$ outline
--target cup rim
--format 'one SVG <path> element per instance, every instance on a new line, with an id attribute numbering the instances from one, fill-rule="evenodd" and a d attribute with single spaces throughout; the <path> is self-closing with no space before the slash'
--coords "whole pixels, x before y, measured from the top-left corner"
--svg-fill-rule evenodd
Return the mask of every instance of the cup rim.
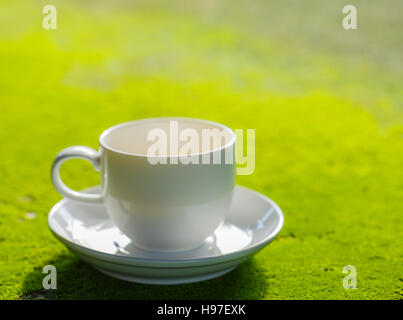
<path id="1" fill-rule="evenodd" d="M 108 136 L 114 131 L 123 127 L 132 125 L 137 123 L 150 122 L 158 120 L 183 120 L 190 121 L 207 124 L 226 130 L 230 133 L 231 137 L 230 141 L 224 145 L 214 149 L 204 152 L 200 152 L 189 155 L 193 157 L 200 156 L 218 151 L 223 150 L 229 147 L 235 143 L 236 139 L 236 135 L 234 131 L 230 128 L 220 123 L 208 120 L 196 118 L 184 117 L 152 117 L 146 118 L 124 122 L 113 126 L 107 129 L 100 135 L 99 140 L 99 144 L 102 148 L 115 153 L 122 154 L 129 156 L 138 157 L 150 157 L 146 154 L 130 153 L 131 152 L 122 151 L 112 147 L 106 144 L 105 139 Z M 173 158 L 180 157 L 179 155 L 164 155 L 163 158 Z"/>

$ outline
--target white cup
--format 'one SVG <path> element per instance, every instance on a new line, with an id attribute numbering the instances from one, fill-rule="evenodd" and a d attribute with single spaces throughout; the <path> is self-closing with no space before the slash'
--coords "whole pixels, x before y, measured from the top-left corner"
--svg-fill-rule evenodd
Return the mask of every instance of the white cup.
<path id="1" fill-rule="evenodd" d="M 223 223 L 231 203 L 235 179 L 235 147 L 236 135 L 230 128 L 217 123 L 204 120 L 185 118 L 152 118 L 123 123 L 110 128 L 103 132 L 99 140 L 99 152 L 85 146 L 75 146 L 64 149 L 57 156 L 52 167 L 52 180 L 59 193 L 68 198 L 90 203 L 103 203 L 110 217 L 117 227 L 132 240 L 133 244 L 146 250 L 163 251 L 181 251 L 196 248 Z M 150 146 L 152 142 L 148 141 L 150 131 L 158 128 L 167 133 L 168 149 L 175 147 L 175 133 L 169 131 L 175 122 L 180 133 L 189 128 L 203 137 L 203 129 L 222 133 L 225 137 L 216 148 L 200 149 L 195 153 L 184 155 L 178 153 L 158 154 L 154 157 L 150 156 Z M 59 171 L 61 164 L 71 158 L 88 159 L 101 174 L 102 193 L 98 194 L 90 194 L 72 190 L 61 181 Z M 196 163 L 183 164 L 181 160 L 189 157 L 200 161 Z M 162 160 L 164 157 L 168 160 L 168 164 L 160 163 L 155 164 L 156 159 Z M 180 148 L 185 142 L 180 140 L 176 149 Z M 206 159 L 216 159 L 207 163 Z"/>

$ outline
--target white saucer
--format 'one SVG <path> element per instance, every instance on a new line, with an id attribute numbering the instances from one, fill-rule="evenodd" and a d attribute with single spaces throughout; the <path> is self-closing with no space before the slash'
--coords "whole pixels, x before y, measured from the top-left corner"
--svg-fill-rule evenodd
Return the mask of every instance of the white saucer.
<path id="1" fill-rule="evenodd" d="M 122 234 L 109 218 L 102 204 L 87 204 L 67 199 L 63 199 L 54 206 L 50 212 L 48 218 L 49 227 L 58 240 L 79 257 L 100 271 L 113 277 L 129 281 L 150 284 L 176 284 L 201 281 L 217 277 L 231 271 L 273 240 L 282 228 L 284 219 L 281 209 L 270 199 L 259 193 L 243 187 L 235 186 L 232 206 L 224 224 L 216 230 L 214 234 L 209 237 L 202 246 L 193 250 L 177 253 L 161 253 L 145 251 L 134 246 L 129 238 Z M 86 190 L 90 193 L 97 193 L 99 186 Z"/>

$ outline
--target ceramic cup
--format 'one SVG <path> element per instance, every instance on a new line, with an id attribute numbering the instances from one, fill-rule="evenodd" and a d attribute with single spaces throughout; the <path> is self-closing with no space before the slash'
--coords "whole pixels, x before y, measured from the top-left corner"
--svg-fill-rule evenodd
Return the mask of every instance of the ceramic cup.
<path id="1" fill-rule="evenodd" d="M 226 126 L 210 121 L 186 118 L 154 118 L 133 121 L 113 126 L 102 133 L 99 140 L 99 151 L 83 146 L 72 146 L 61 151 L 54 161 L 52 168 L 52 181 L 59 193 L 65 197 L 83 202 L 104 204 L 109 215 L 117 227 L 132 240 L 133 244 L 143 249 L 157 251 L 183 251 L 197 247 L 222 224 L 229 209 L 235 184 L 235 146 L 236 134 Z M 102 193 L 98 194 L 89 194 L 72 190 L 63 183 L 60 177 L 59 170 L 62 163 L 71 158 L 88 159 L 101 174 Z M 193 142 L 199 146 L 197 152 L 185 151 L 185 143 L 189 145 L 190 133 L 194 136 Z M 149 152 L 156 149 L 156 142 L 163 146 L 164 132 L 167 144 L 164 155 L 164 147 L 153 154 Z M 204 130 L 212 134 L 207 138 L 216 141 L 215 147 L 210 146 L 204 135 Z M 199 137 L 200 141 L 196 141 L 194 137 Z M 219 133 L 223 136 L 216 138 Z"/>

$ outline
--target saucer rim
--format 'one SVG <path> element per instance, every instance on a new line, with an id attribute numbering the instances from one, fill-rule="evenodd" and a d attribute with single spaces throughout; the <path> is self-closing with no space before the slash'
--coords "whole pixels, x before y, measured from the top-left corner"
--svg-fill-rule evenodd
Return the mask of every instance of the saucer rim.
<path id="1" fill-rule="evenodd" d="M 169 260 L 150 258 L 133 257 L 113 254 L 96 250 L 74 242 L 60 235 L 52 228 L 50 220 L 57 210 L 69 201 L 79 202 L 71 199 L 64 198 L 56 203 L 49 212 L 48 217 L 48 226 L 52 234 L 68 248 L 72 246 L 78 249 L 80 253 L 96 259 L 122 265 L 122 260 L 126 261 L 125 265 L 130 266 L 143 266 L 159 268 L 162 267 L 170 267 L 175 268 L 179 266 L 184 267 L 199 267 L 203 265 L 207 265 L 224 263 L 231 260 L 241 259 L 261 249 L 275 239 L 281 230 L 284 224 L 284 216 L 280 207 L 270 198 L 259 192 L 244 186 L 236 185 L 235 188 L 240 188 L 247 192 L 252 193 L 270 204 L 274 208 L 279 218 L 279 221 L 274 230 L 263 239 L 251 246 L 249 246 L 234 252 L 222 254 L 217 256 L 197 258 Z M 101 186 L 98 185 L 82 190 L 82 192 L 90 192 Z M 158 267 L 154 265 L 158 263 Z M 104 257 L 101 260 L 100 256 Z M 99 205 L 103 204 L 95 204 Z"/>

